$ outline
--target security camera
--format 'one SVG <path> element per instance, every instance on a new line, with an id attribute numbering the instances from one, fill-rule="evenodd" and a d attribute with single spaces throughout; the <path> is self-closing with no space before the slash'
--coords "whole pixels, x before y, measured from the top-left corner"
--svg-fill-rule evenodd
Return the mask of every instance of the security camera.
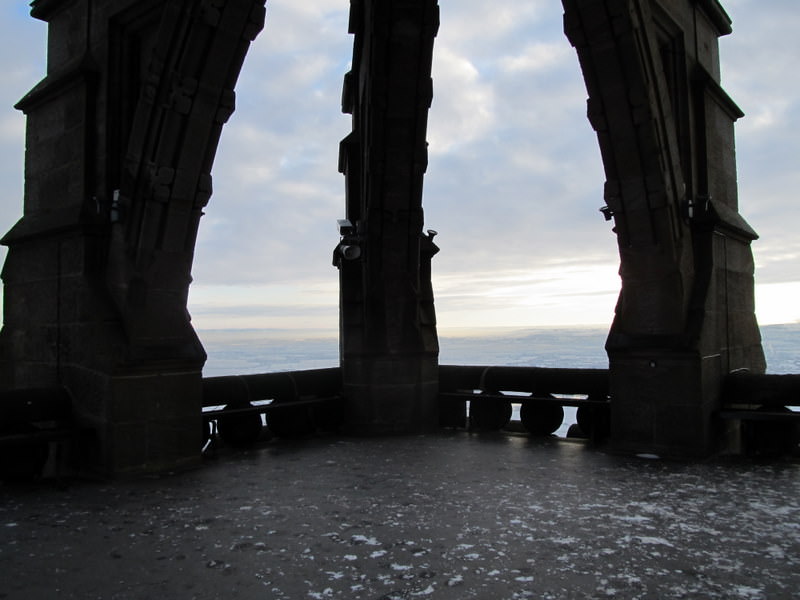
<path id="1" fill-rule="evenodd" d="M 343 237 L 348 236 L 352 236 L 356 234 L 356 228 L 349 219 L 338 219 L 337 222 L 339 234 Z"/>

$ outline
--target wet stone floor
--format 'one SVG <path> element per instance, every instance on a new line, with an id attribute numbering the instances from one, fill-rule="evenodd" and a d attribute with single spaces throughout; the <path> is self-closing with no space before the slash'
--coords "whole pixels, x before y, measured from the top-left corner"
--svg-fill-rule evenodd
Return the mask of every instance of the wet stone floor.
<path id="1" fill-rule="evenodd" d="M 191 472 L 110 483 L 74 481 L 64 490 L 47 483 L 0 486 L 0 599 L 144 599 L 149 598 L 346 599 L 688 598 L 763 599 L 800 597 L 800 464 L 793 462 L 720 461 L 685 463 L 608 455 L 576 441 L 536 440 L 509 434 L 478 435 L 463 433 L 375 439 L 324 438 L 291 443 L 275 442 L 249 452 L 224 454 Z"/>

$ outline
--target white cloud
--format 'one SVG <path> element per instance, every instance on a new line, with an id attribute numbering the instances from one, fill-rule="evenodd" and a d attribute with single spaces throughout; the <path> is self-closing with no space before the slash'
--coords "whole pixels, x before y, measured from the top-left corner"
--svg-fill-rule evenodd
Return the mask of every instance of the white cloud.
<path id="1" fill-rule="evenodd" d="M 296 280 L 288 282 L 245 285 L 193 285 L 190 290 L 193 323 L 197 329 L 259 328 L 280 329 L 320 329 L 335 330 L 338 319 L 338 292 L 335 281 L 315 280 Z"/>
<path id="2" fill-rule="evenodd" d="M 757 133 L 763 130 L 769 130 L 779 126 L 787 121 L 788 112 L 791 107 L 788 100 L 775 98 L 770 103 L 762 103 L 754 108 L 756 109 L 744 120 L 738 130 L 739 134 L 745 133 L 746 134 Z"/>
<path id="3" fill-rule="evenodd" d="M 756 242 L 756 248 L 754 254 L 756 266 L 755 270 L 757 282 L 766 284 L 779 283 L 793 280 L 800 281 L 800 240 L 782 239 L 776 234 L 772 240 L 768 237 L 762 242 Z"/>
<path id="4" fill-rule="evenodd" d="M 433 259 L 439 319 L 449 325 L 507 321 L 519 324 L 609 322 L 618 283 L 616 238 L 596 210 L 602 203 L 603 174 L 597 143 L 585 116 L 585 92 L 576 56 L 562 32 L 561 4 L 553 0 L 511 0 L 486 4 L 485 0 L 440 0 L 442 21 L 434 50 L 434 101 L 429 120 L 430 161 L 425 190 L 426 224 L 440 231 L 441 253 Z M 224 130 L 214 170 L 215 193 L 200 226 L 191 303 L 197 319 L 223 323 L 226 314 L 240 324 L 265 307 L 279 320 L 309 315 L 335 326 L 338 275 L 329 260 L 336 241 L 335 219 L 344 215 L 344 179 L 337 171 L 338 142 L 350 131 L 349 117 L 340 113 L 341 84 L 352 54 L 352 36 L 347 33 L 348 2 L 270 0 L 266 27 L 250 50 L 237 86 L 237 110 Z M 800 80 L 792 76 L 800 54 L 796 33 L 800 23 L 796 0 L 770 0 L 768 11 L 761 0 L 726 0 L 725 5 L 734 20 L 734 34 L 721 42 L 723 85 L 748 115 L 737 126 L 741 212 L 762 236 L 754 245 L 758 269 L 755 276 L 772 290 L 797 298 L 794 287 L 800 276 L 796 238 L 800 225 L 800 172 L 796 165 L 800 150 Z M 21 214 L 23 138 L 21 116 L 10 107 L 44 76 L 44 24 L 19 14 L 19 0 L 0 5 L 0 59 L 5 77 L 0 93 L 0 169 L 4 187 L 0 200 L 0 230 L 7 231 Z M 774 302 L 759 299 L 759 318 L 770 323 L 769 311 L 785 314 Z M 214 302 L 202 294 L 214 286 Z M 296 307 L 296 317 L 288 317 L 287 307 Z"/>
<path id="5" fill-rule="evenodd" d="M 300 2 L 270 0 L 267 4 L 267 12 L 265 28 L 257 42 L 255 52 L 278 53 L 285 56 L 297 53 L 308 54 L 314 49 L 330 44 L 332 40 L 347 38 L 347 25 L 349 10 L 349 2 L 333 3 L 329 0 L 304 0 Z"/>
<path id="6" fill-rule="evenodd" d="M 532 30 L 550 15 L 559 15 L 560 3 L 552 4 L 550 0 L 507 0 L 503 2 L 495 2 L 490 5 L 481 0 L 439 0 L 442 24 L 438 36 L 464 51 L 480 54 L 498 46 L 508 45 L 508 41 L 526 30 L 530 34 Z"/>
<path id="7" fill-rule="evenodd" d="M 429 117 L 428 138 L 431 155 L 450 152 L 476 141 L 487 135 L 495 123 L 494 104 L 494 91 L 491 85 L 482 79 L 478 70 L 470 60 L 445 47 L 436 49 L 433 68 L 434 88 L 434 103 Z"/>
<path id="8" fill-rule="evenodd" d="M 529 43 L 521 53 L 502 57 L 499 62 L 502 69 L 511 74 L 527 74 L 544 71 L 563 64 L 569 52 L 569 46 L 565 43 Z"/>
<path id="9" fill-rule="evenodd" d="M 19 144 L 24 140 L 25 126 L 25 118 L 21 115 L 8 113 L 0 117 L 0 143 Z"/>
<path id="10" fill-rule="evenodd" d="M 756 285 L 756 311 L 759 324 L 763 325 L 785 323 L 800 323 L 800 305 L 797 301 L 800 296 L 800 281 L 786 282 Z"/>
<path id="11" fill-rule="evenodd" d="M 619 290 L 619 281 L 614 264 L 579 264 L 556 264 L 545 266 L 533 266 L 529 269 L 509 269 L 501 271 L 485 271 L 437 277 L 434 282 L 440 325 L 445 328 L 467 325 L 485 327 L 505 327 L 531 323 L 551 325 L 607 325 L 611 321 Z"/>

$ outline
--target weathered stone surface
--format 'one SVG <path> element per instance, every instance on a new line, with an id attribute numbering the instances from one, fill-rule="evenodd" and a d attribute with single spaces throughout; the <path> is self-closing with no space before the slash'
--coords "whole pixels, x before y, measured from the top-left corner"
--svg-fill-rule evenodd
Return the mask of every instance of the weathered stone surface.
<path id="1" fill-rule="evenodd" d="M 91 469 L 117 474 L 179 466 L 198 460 L 200 448 L 201 369 L 206 355 L 192 328 L 186 306 L 194 246 L 199 219 L 212 191 L 210 171 L 221 130 L 236 104 L 233 89 L 249 44 L 264 24 L 264 0 L 231 0 L 224 3 L 194 0 L 140 1 L 130 0 L 36 0 L 31 15 L 48 22 L 48 75 L 16 105 L 27 115 L 24 216 L 2 240 L 10 249 L 2 275 L 6 285 L 4 329 L 0 335 L 0 369 L 5 387 L 60 384 L 70 389 L 79 418 L 98 433 Z"/>
<path id="2" fill-rule="evenodd" d="M 205 354 L 192 328 L 186 305 L 197 226 L 212 192 L 211 168 L 222 127 L 235 108 L 234 85 L 249 45 L 264 24 L 265 0 L 34 0 L 31 15 L 49 23 L 47 76 L 16 105 L 27 115 L 24 216 L 2 240 L 10 249 L 2 275 L 5 285 L 4 329 L 0 333 L 0 386 L 63 385 L 70 389 L 80 421 L 97 431 L 93 467 L 110 474 L 181 466 L 196 460 L 199 450 L 200 380 Z M 588 91 L 587 116 L 597 135 L 605 170 L 604 198 L 618 240 L 622 288 L 607 345 L 610 360 L 613 444 L 622 451 L 702 455 L 727 446 L 734 428 L 714 424 L 723 377 L 734 370 L 764 371 L 764 361 L 754 309 L 752 241 L 758 237 L 738 212 L 733 124 L 743 114 L 720 86 L 718 37 L 732 32 L 730 20 L 717 0 L 564 0 L 566 33 L 577 51 Z M 333 259 L 340 270 L 341 356 L 346 429 L 359 434 L 426 431 L 437 426 L 438 345 L 431 275 L 434 232 L 423 233 L 422 187 L 427 164 L 426 121 L 432 98 L 431 63 L 439 16 L 437 0 L 351 0 L 349 31 L 354 34 L 353 69 L 345 77 L 341 108 L 353 117 L 353 132 L 341 142 L 339 168 L 345 176 L 346 218 Z"/>
<path id="3" fill-rule="evenodd" d="M 738 212 L 733 128 L 742 113 L 719 85 L 718 37 L 730 33 L 730 20 L 717 0 L 564 0 L 565 31 L 578 53 L 589 95 L 588 116 L 597 133 L 606 174 L 605 199 L 613 215 L 621 261 L 622 288 L 607 345 L 611 367 L 612 441 L 620 450 L 702 455 L 729 445 L 714 425 L 712 414 L 718 406 L 722 377 L 736 368 L 762 372 L 765 366 L 754 310 L 753 262 L 749 243 L 757 237 Z"/>
<path id="4" fill-rule="evenodd" d="M 344 237 L 360 248 L 360 257 L 348 261 L 339 247 L 334 259 L 340 270 L 343 392 L 346 399 L 346 429 L 363 434 L 430 430 L 437 426 L 437 371 L 438 344 L 430 274 L 430 260 L 437 250 L 430 236 L 423 235 L 422 185 L 427 163 L 427 115 L 432 97 L 431 68 L 433 44 L 439 23 L 437 0 L 371 0 L 351 2 L 350 31 L 355 34 L 352 71 L 345 76 L 342 110 L 353 115 L 353 131 L 341 144 L 340 169 L 346 176 L 346 216 L 356 231 Z"/>

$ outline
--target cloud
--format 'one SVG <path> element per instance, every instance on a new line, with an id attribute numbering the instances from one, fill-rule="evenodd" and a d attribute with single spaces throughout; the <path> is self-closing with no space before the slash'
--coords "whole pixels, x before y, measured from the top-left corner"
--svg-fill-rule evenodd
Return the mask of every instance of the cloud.
<path id="1" fill-rule="evenodd" d="M 531 34 L 550 18 L 560 19 L 560 5 L 549 0 L 508 0 L 502 3 L 494 3 L 490 6 L 481 0 L 440 0 L 441 26 L 438 39 L 464 52 L 483 55 L 498 54 L 500 49 L 508 46 L 509 40 L 514 40 L 522 34 Z"/>
<path id="2" fill-rule="evenodd" d="M 347 28 L 349 13 L 349 2 L 333 3 L 328 0 L 305 0 L 301 2 L 268 2 L 265 27 L 254 49 L 257 53 L 262 51 L 268 54 L 277 54 L 283 56 L 312 56 L 321 48 L 326 47 L 348 37 Z M 343 58 L 348 59 L 350 54 L 345 54 Z"/>
<path id="3" fill-rule="evenodd" d="M 548 70 L 562 65 L 568 52 L 568 45 L 564 43 L 529 43 L 520 54 L 504 56 L 498 62 L 505 73 L 516 75 L 530 74 Z"/>
<path id="4" fill-rule="evenodd" d="M 295 279 L 290 281 L 265 283 L 250 285 L 228 285 L 220 284 L 192 286 L 190 291 L 193 323 L 198 329 L 253 328 L 284 329 L 320 329 L 335 330 L 338 322 L 338 308 L 336 283 L 331 281 L 311 281 L 307 279 Z"/>
<path id="5" fill-rule="evenodd" d="M 19 115 L 7 114 L 0 117 L 0 143 L 17 144 L 19 140 L 24 139 L 25 125 L 25 120 Z"/>
<path id="6" fill-rule="evenodd" d="M 458 54 L 448 47 L 436 49 L 432 72 L 434 80 L 434 105 L 431 112 L 428 131 L 429 151 L 431 155 L 445 154 L 461 148 L 486 136 L 490 131 L 495 121 L 494 92 L 491 86 L 483 80 L 477 68 L 467 57 Z"/>
<path id="7" fill-rule="evenodd" d="M 779 289 L 780 284 L 800 280 L 800 242 L 796 241 L 800 223 L 800 210 L 796 190 L 800 189 L 800 170 L 796 167 L 800 153 L 800 141 L 796 133 L 800 128 L 800 81 L 792 75 L 800 58 L 800 49 L 795 32 L 800 28 L 800 14 L 793 0 L 773 0 L 769 5 L 753 0 L 728 0 L 725 5 L 733 21 L 733 34 L 721 40 L 722 83 L 726 90 L 745 113 L 745 117 L 737 122 L 736 133 L 740 212 L 762 237 L 753 244 L 756 266 L 756 283 L 769 285 L 769 289 Z M 775 322 L 770 313 L 776 314 L 777 302 L 759 302 L 759 319 L 768 322 Z"/>
<path id="8" fill-rule="evenodd" d="M 520 268 L 501 271 L 483 271 L 461 275 L 450 274 L 435 278 L 434 283 L 440 327 L 457 327 L 465 324 L 484 327 L 505 327 L 534 322 L 551 325 L 586 325 L 610 322 L 619 290 L 619 279 L 612 264 L 598 263 L 567 265 L 532 265 L 527 269 Z"/>
<path id="9" fill-rule="evenodd" d="M 800 281 L 768 283 L 756 285 L 756 310 L 760 325 L 786 323 L 800 323 L 800 306 L 797 302 L 797 298 L 800 297 Z"/>
<path id="10" fill-rule="evenodd" d="M 595 135 L 586 118 L 586 93 L 575 52 L 563 35 L 561 3 L 550 0 L 510 0 L 488 4 L 483 0 L 441 0 L 441 25 L 434 49 L 434 99 L 429 118 L 430 163 L 425 183 L 426 226 L 440 230 L 433 266 L 440 322 L 447 325 L 509 322 L 527 324 L 582 322 L 590 317 L 609 323 L 618 285 L 616 237 L 599 213 L 604 176 Z M 351 59 L 353 37 L 347 33 L 348 1 L 304 0 L 300 2 L 269 2 L 266 26 L 251 48 L 237 86 L 237 109 L 224 131 L 213 171 L 215 191 L 201 224 L 195 256 L 191 304 L 196 322 L 233 323 L 261 322 L 260 310 L 273 311 L 266 322 L 309 319 L 336 327 L 338 273 L 329 262 L 337 237 L 334 221 L 344 215 L 344 178 L 337 171 L 339 141 L 350 132 L 350 117 L 340 112 L 341 84 Z M 800 80 L 792 76 L 800 53 L 795 37 L 800 21 L 795 0 L 771 0 L 767 10 L 761 0 L 727 0 L 724 5 L 734 20 L 734 34 L 721 40 L 723 86 L 748 115 L 736 125 L 741 213 L 763 237 L 754 244 L 758 280 L 777 290 L 800 281 L 800 242 L 795 242 L 800 225 L 800 172 L 796 165 L 800 150 Z M 0 229 L 7 232 L 22 212 L 23 117 L 10 107 L 44 76 L 45 24 L 20 15 L 20 1 L 0 5 L 0 57 L 5 79 L 0 91 L 0 173 L 4 186 L 0 201 Z"/>

